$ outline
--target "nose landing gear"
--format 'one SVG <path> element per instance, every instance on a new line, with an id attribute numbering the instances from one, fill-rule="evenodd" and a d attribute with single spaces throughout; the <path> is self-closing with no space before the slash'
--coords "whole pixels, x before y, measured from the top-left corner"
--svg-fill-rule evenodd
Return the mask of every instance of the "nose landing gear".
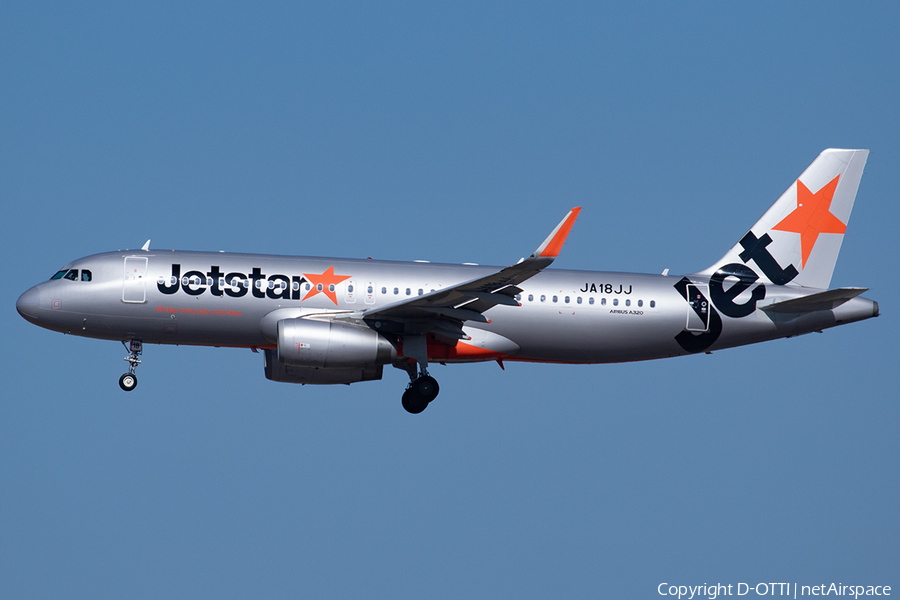
<path id="1" fill-rule="evenodd" d="M 123 359 L 129 363 L 129 372 L 122 375 L 119 380 L 119 386 L 125 391 L 131 391 L 136 387 L 137 383 L 135 372 L 136 367 L 141 363 L 140 356 L 142 352 L 142 342 L 139 340 L 131 340 L 128 345 L 123 341 L 122 343 L 130 353 Z"/>

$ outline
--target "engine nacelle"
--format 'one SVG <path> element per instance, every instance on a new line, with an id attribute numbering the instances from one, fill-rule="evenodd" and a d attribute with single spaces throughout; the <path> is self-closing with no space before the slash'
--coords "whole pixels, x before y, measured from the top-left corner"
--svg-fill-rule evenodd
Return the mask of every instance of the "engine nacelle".
<path id="1" fill-rule="evenodd" d="M 363 367 L 349 367 L 327 368 L 294 366 L 281 363 L 278 359 L 277 350 L 264 350 L 265 374 L 268 379 L 274 381 L 301 384 L 344 384 L 381 379 L 383 374 L 383 365 Z"/>
<path id="2" fill-rule="evenodd" d="M 378 333 L 370 329 L 332 321 L 319 321 L 301 318 L 283 319 L 277 323 L 277 357 L 279 362 L 285 365 L 300 367 L 339 368 L 361 368 L 387 364 L 396 358 L 396 350 L 388 340 Z"/>

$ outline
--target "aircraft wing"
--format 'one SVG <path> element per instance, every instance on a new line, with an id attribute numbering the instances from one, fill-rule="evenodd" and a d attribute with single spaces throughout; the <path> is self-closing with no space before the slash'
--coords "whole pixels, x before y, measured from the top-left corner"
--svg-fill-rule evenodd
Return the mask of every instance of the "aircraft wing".
<path id="1" fill-rule="evenodd" d="M 522 291 L 517 285 L 537 274 L 552 263 L 560 251 L 581 209 L 577 207 L 572 209 L 531 256 L 492 274 L 366 312 L 364 320 L 382 319 L 390 321 L 412 321 L 425 320 L 433 323 L 423 323 L 424 329 L 432 331 L 439 330 L 443 333 L 452 333 L 456 337 L 463 337 L 460 325 L 465 321 L 490 322 L 482 313 L 497 305 L 520 306 L 514 296 Z M 439 327 L 442 321 L 450 327 L 446 328 Z"/>

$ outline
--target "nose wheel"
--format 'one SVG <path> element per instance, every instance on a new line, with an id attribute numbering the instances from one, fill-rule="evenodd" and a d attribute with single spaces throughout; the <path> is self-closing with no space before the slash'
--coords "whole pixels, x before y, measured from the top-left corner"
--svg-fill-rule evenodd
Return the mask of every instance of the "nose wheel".
<path id="1" fill-rule="evenodd" d="M 128 352 L 128 356 L 123 359 L 129 363 L 129 372 L 122 375 L 119 379 L 119 385 L 123 391 L 131 391 L 137 386 L 137 378 L 134 372 L 137 366 L 141 363 L 140 356 L 142 352 L 142 342 L 138 340 L 131 340 L 129 344 L 122 342 Z"/>
<path id="2" fill-rule="evenodd" d="M 131 391 L 136 387 L 137 383 L 137 379 L 135 375 L 131 373 L 126 373 L 121 376 L 119 380 L 119 386 L 125 391 Z"/>

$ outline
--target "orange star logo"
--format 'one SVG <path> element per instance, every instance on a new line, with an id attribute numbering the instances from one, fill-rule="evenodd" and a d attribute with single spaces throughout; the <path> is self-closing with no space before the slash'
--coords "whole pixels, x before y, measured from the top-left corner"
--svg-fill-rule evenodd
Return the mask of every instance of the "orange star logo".
<path id="1" fill-rule="evenodd" d="M 304 300 L 311 298 L 321 292 L 331 299 L 334 304 L 338 304 L 335 292 L 336 285 L 350 278 L 352 276 L 339 276 L 334 274 L 334 267 L 333 265 L 321 274 L 314 274 L 304 273 L 304 277 L 308 279 L 313 286 L 311 291 L 304 297 Z"/>
<path id="2" fill-rule="evenodd" d="M 820 233 L 844 234 L 847 226 L 830 212 L 830 207 L 840 174 L 814 194 L 798 179 L 797 184 L 797 207 L 776 225 L 771 229 L 781 231 L 799 233 L 801 237 L 802 268 L 804 267 Z"/>

